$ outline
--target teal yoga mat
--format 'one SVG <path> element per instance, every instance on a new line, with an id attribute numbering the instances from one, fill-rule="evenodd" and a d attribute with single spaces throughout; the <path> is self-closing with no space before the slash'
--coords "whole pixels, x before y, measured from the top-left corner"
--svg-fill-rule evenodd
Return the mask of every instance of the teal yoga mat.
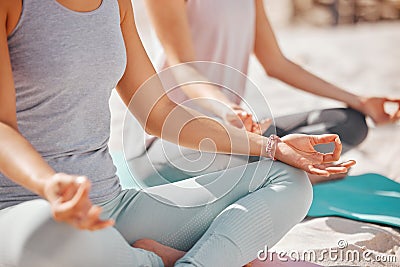
<path id="1" fill-rule="evenodd" d="M 400 184 L 383 176 L 378 174 L 369 173 L 357 176 L 350 176 L 342 180 L 318 184 L 313 187 L 314 195 L 312 205 L 307 216 L 317 217 L 326 216 L 339 216 L 361 221 L 385 224 L 391 226 L 400 227 Z"/>

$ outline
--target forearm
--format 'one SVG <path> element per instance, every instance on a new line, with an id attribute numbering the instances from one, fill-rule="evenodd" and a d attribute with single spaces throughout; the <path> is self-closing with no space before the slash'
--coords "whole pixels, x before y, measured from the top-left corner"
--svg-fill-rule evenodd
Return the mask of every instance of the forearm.
<path id="1" fill-rule="evenodd" d="M 182 106 L 171 103 L 169 107 L 158 111 L 153 111 L 157 119 L 150 116 L 149 123 L 150 127 L 147 128 L 149 133 L 174 143 L 190 148 L 207 152 L 235 154 L 261 156 L 267 156 L 265 149 L 268 139 L 260 135 L 247 132 L 246 130 L 227 125 L 224 125 L 213 119 L 200 114 L 193 110 Z M 163 121 L 163 124 L 155 124 L 153 120 Z"/>
<path id="2" fill-rule="evenodd" d="M 276 39 L 275 35 L 267 17 L 262 0 L 256 0 L 256 28 L 254 52 L 259 61 L 268 75 L 304 91 L 321 96 L 337 100 L 343 102 L 356 109 L 360 109 L 361 103 L 360 98 L 356 95 L 346 91 L 321 79 L 287 59 L 283 54 Z"/>
<path id="3" fill-rule="evenodd" d="M 202 108 L 211 112 L 215 115 L 219 117 L 224 118 L 227 113 L 232 112 L 232 109 L 237 107 L 238 105 L 230 100 L 222 91 L 220 87 L 212 84 L 210 82 L 201 72 L 196 69 L 195 65 L 180 65 L 172 69 L 172 73 L 179 84 L 185 84 L 180 87 L 187 97 L 192 100 L 198 105 L 202 107 Z"/>
<path id="4" fill-rule="evenodd" d="M 6 124 L 0 122 L 0 172 L 13 181 L 21 185 L 35 193 L 43 197 L 44 182 L 55 173 L 52 169 L 42 158 L 39 153 L 35 151 L 31 144 L 15 130 Z"/>
<path id="5" fill-rule="evenodd" d="M 280 80 L 290 85 L 307 92 L 320 96 L 340 101 L 345 103 L 351 107 L 356 109 L 360 109 L 361 103 L 360 97 L 352 93 L 346 91 L 320 78 L 287 59 L 282 59 L 282 62 L 278 64 L 273 68 L 277 70 L 271 72 L 271 76 Z"/>

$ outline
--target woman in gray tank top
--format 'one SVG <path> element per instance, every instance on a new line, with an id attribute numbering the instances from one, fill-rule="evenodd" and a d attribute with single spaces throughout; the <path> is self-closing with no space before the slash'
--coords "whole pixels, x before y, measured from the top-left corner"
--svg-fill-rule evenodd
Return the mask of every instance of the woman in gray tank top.
<path id="1" fill-rule="evenodd" d="M 0 266 L 61 267 L 70 266 L 241 266 L 257 257 L 257 252 L 267 246 L 273 246 L 290 228 L 303 219 L 311 203 L 311 187 L 304 171 L 325 175 L 347 171 L 349 164 L 327 167 L 326 163 L 338 160 L 342 145 L 337 135 L 308 136 L 300 135 L 262 137 L 233 127 L 226 128 L 214 120 L 202 116 L 163 97 L 164 91 L 156 76 L 139 89 L 140 85 L 155 73 L 137 34 L 130 0 L 93 0 L 89 1 L 69 0 L 0 1 Z M 108 149 L 110 118 L 108 99 L 114 87 L 147 132 L 174 142 L 178 136 L 180 144 L 193 149 L 201 148 L 205 151 L 212 151 L 215 143 L 218 152 L 261 156 L 267 159 L 258 162 L 172 184 L 145 189 L 121 190 Z M 318 153 L 312 148 L 314 144 L 335 142 L 335 151 L 327 154 Z M 278 160 L 272 164 L 271 156 Z"/>

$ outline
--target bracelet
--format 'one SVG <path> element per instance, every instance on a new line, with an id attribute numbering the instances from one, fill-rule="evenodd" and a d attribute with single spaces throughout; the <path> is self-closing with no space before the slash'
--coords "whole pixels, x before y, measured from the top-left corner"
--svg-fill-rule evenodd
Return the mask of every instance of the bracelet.
<path id="1" fill-rule="evenodd" d="M 274 156 L 275 156 L 276 148 L 279 139 L 280 138 L 276 135 L 273 134 L 269 136 L 268 141 L 266 147 L 266 152 L 268 158 L 269 156 L 272 160 L 276 160 Z"/>

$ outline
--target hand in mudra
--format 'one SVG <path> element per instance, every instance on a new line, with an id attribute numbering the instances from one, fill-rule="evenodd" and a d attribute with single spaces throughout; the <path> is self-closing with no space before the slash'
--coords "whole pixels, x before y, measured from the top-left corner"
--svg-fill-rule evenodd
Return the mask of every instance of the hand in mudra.
<path id="1" fill-rule="evenodd" d="M 339 164 L 332 164 L 332 162 L 339 160 L 342 149 L 342 145 L 339 136 L 335 134 L 313 135 L 295 134 L 291 134 L 281 138 L 281 139 L 277 141 L 275 154 L 275 158 L 283 162 L 312 174 L 323 176 L 328 176 L 332 174 L 342 173 L 346 173 L 351 166 L 355 165 L 355 161 L 351 160 L 347 162 Z M 314 146 L 320 144 L 327 144 L 332 143 L 336 144 L 332 153 L 321 153 L 315 150 Z"/>
<path id="2" fill-rule="evenodd" d="M 244 110 L 240 107 L 236 107 L 232 109 L 233 113 L 228 113 L 225 117 L 226 122 L 230 123 L 229 124 L 241 129 L 243 128 L 247 130 L 246 131 L 261 135 L 269 128 L 272 123 L 272 119 L 265 119 L 259 122 L 255 122 L 253 119 L 253 115 L 250 113 Z"/>
<path id="3" fill-rule="evenodd" d="M 373 120 L 376 125 L 382 125 L 396 122 L 400 120 L 400 99 L 392 99 L 380 97 L 371 97 L 362 99 L 362 106 L 360 110 L 367 115 Z M 388 113 L 385 109 L 385 104 L 388 103 L 397 104 L 397 109 L 392 113 Z"/>
<path id="4" fill-rule="evenodd" d="M 44 196 L 49 202 L 51 206 L 53 217 L 56 221 L 68 223 L 76 228 L 83 230 L 99 230 L 114 225 L 114 220 L 103 220 L 99 218 L 102 211 L 101 207 L 92 204 L 91 200 L 89 198 L 90 182 L 86 177 L 82 176 L 70 175 L 62 173 L 58 173 L 47 179 L 44 189 Z"/>

